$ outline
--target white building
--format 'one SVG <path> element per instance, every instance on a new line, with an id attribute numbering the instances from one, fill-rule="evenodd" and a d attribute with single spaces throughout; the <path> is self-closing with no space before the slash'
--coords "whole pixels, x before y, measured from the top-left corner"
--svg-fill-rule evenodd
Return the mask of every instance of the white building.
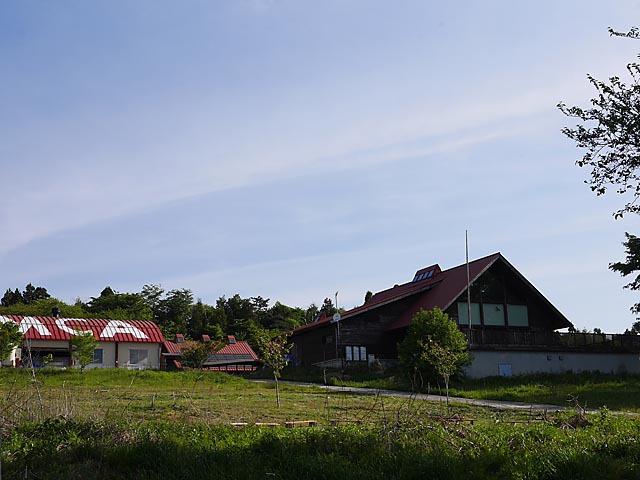
<path id="1" fill-rule="evenodd" d="M 88 368 L 161 369 L 161 349 L 164 339 L 157 325 L 152 322 L 144 321 L 89 319 L 17 316 L 0 316 L 0 323 L 16 322 L 24 335 L 22 345 L 13 352 L 8 359 L 3 360 L 2 365 L 28 365 L 41 366 L 45 364 L 57 367 L 73 367 L 71 340 L 73 335 L 92 333 L 98 342 L 94 355 L 94 361 Z"/>

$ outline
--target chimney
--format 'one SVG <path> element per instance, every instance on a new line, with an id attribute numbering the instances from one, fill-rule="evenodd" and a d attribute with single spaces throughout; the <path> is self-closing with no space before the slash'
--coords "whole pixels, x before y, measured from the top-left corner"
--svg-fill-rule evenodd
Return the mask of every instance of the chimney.
<path id="1" fill-rule="evenodd" d="M 58 307 L 54 307 L 53 309 L 52 307 L 51 313 L 53 317 L 58 318 L 60 317 L 60 309 Z"/>

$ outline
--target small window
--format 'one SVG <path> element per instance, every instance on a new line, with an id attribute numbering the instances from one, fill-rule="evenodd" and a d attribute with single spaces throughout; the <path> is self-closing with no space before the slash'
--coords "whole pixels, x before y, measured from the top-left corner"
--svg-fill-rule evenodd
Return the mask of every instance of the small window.
<path id="1" fill-rule="evenodd" d="M 357 347 L 353 347 L 353 361 L 360 361 L 360 351 L 359 347 L 355 346 Z"/>
<path id="2" fill-rule="evenodd" d="M 361 346 L 360 349 L 360 357 L 361 361 L 366 361 L 367 359 L 367 353 L 366 348 L 365 346 Z"/>
<path id="3" fill-rule="evenodd" d="M 148 357 L 148 350 L 144 349 L 132 349 L 129 351 L 130 355 L 130 359 L 129 364 L 146 364 Z"/>
<path id="4" fill-rule="evenodd" d="M 99 364 L 103 364 L 103 348 L 99 348 L 94 350 L 93 359 L 93 363 Z"/>
<path id="5" fill-rule="evenodd" d="M 345 347 L 345 351 L 346 355 L 345 356 L 347 361 L 352 361 L 353 358 L 352 353 L 352 348 L 351 346 L 347 346 Z"/>

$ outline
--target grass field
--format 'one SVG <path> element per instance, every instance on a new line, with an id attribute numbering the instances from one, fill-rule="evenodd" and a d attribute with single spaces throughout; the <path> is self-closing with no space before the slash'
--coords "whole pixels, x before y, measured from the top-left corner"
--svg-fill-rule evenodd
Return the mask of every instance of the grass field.
<path id="1" fill-rule="evenodd" d="M 615 375 L 600 373 L 566 373 L 557 375 L 547 374 L 528 375 L 507 378 L 501 377 L 493 377 L 481 379 L 468 379 L 453 381 L 450 390 L 450 395 L 466 398 L 500 400 L 567 406 L 576 397 L 581 405 L 594 409 L 605 407 L 614 410 L 640 412 L 640 375 Z M 412 390 L 408 380 L 401 375 L 392 373 L 384 375 L 365 372 L 355 372 L 348 375 L 347 379 L 341 380 L 336 372 L 329 372 L 329 384 L 392 390 Z M 290 369 L 285 371 L 284 377 L 294 380 L 322 382 L 324 378 L 320 370 L 300 370 Z M 429 393 L 435 394 L 444 393 L 435 385 L 431 385 Z"/>
<path id="2" fill-rule="evenodd" d="M 611 415 L 604 409 L 592 416 L 571 410 L 555 413 L 510 411 L 455 405 L 448 411 L 445 403 L 330 392 L 313 387 L 282 386 L 282 408 L 276 409 L 274 386 L 211 372 L 135 372 L 122 370 L 64 371 L 39 372 L 35 380 L 28 371 L 4 369 L 0 370 L 0 416 L 3 428 L 3 479 L 112 478 L 172 479 L 291 478 L 361 479 L 414 478 L 472 479 L 517 478 L 591 478 L 596 479 L 640 478 L 640 422 L 634 417 Z M 230 427 L 230 423 L 283 422 L 307 419 L 318 420 L 319 427 Z M 362 420 L 362 425 L 344 423 L 330 427 L 330 419 Z"/>

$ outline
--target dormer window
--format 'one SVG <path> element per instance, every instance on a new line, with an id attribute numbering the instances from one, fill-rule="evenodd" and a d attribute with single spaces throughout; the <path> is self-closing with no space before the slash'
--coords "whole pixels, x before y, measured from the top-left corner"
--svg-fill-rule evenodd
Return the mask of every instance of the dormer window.
<path id="1" fill-rule="evenodd" d="M 416 282 L 428 279 L 430 279 L 438 274 L 441 270 L 438 264 L 435 264 L 421 269 L 416 272 L 412 282 Z"/>

